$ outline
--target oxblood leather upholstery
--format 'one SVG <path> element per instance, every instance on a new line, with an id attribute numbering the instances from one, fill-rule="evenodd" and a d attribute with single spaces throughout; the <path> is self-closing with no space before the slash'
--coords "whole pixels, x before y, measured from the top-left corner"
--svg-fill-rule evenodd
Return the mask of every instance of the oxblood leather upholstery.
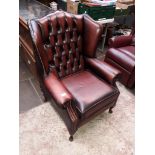
<path id="1" fill-rule="evenodd" d="M 109 39 L 109 44 L 110 48 L 108 50 L 106 54 L 105 59 L 104 61 L 112 65 L 118 69 L 122 72 L 122 76 L 121 81 L 124 85 L 130 88 L 134 86 L 135 82 L 135 51 L 134 40 L 134 36 L 132 35 L 128 35 L 130 36 L 120 36 Z"/>
<path id="2" fill-rule="evenodd" d="M 114 70 L 113 67 L 105 62 L 103 62 L 95 58 L 86 58 L 86 61 L 89 67 L 93 70 L 94 70 L 94 72 L 100 76 L 108 82 L 113 85 L 114 85 L 117 79 L 119 79 L 121 74 L 120 71 L 115 68 Z"/>
<path id="3" fill-rule="evenodd" d="M 132 37 L 132 35 L 126 36 L 122 36 L 124 35 L 115 37 L 109 39 L 108 42 L 109 46 L 112 47 L 117 48 L 127 46 L 131 44 L 132 42 L 133 35 Z"/>
<path id="4" fill-rule="evenodd" d="M 98 78 L 90 72 L 88 71 L 82 71 L 78 73 L 77 73 L 63 79 L 62 78 L 62 82 L 66 87 L 72 95 L 75 100 L 75 103 L 78 110 L 81 115 L 82 118 L 86 118 L 87 115 L 87 118 L 90 114 L 94 112 L 94 108 L 96 111 L 105 106 L 109 103 L 108 102 L 104 102 L 109 99 L 112 101 L 111 97 L 113 97 L 114 101 L 115 101 L 118 96 L 118 90 L 111 86 L 109 84 Z"/>
<path id="5" fill-rule="evenodd" d="M 57 12 L 58 13 L 54 13 L 51 17 L 50 15 L 38 20 L 33 21 L 32 19 L 31 23 L 32 27 L 34 27 L 36 31 L 34 34 L 35 43 L 39 52 L 46 74 L 50 72 L 52 72 L 56 73 L 59 77 L 63 77 L 77 71 L 82 69 L 84 67 L 83 64 L 83 57 L 81 54 L 82 50 L 82 46 L 83 22 L 83 17 L 81 16 L 76 16 L 72 17 L 72 15 L 67 13 Z"/>
<path id="6" fill-rule="evenodd" d="M 48 15 L 40 19 L 31 20 L 29 23 L 29 27 L 31 32 L 32 39 L 34 44 L 35 53 L 40 83 L 45 99 L 47 96 L 47 94 L 52 97 L 56 103 L 56 108 L 62 117 L 66 124 L 70 135 L 73 135 L 76 131 L 82 124 L 102 111 L 109 109 L 111 110 L 115 105 L 118 97 L 119 96 L 119 92 L 115 84 L 116 79 L 120 76 L 120 71 L 119 71 L 108 64 L 95 59 L 95 53 L 98 41 L 101 36 L 101 32 L 102 28 L 99 24 L 95 23 L 89 16 L 85 15 L 74 15 L 61 11 L 56 12 Z"/>
<path id="7" fill-rule="evenodd" d="M 45 84 L 50 93 L 52 94 L 54 99 L 56 100 L 59 105 L 63 107 L 64 106 L 65 108 L 65 104 L 70 101 L 72 100 L 72 96 L 71 95 L 60 81 L 55 75 L 56 74 L 50 73 L 49 76 L 48 75 L 45 79 Z"/>

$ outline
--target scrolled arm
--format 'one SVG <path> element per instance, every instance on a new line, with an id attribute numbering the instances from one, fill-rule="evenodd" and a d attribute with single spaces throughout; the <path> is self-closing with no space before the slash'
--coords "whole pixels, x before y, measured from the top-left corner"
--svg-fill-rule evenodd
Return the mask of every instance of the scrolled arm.
<path id="1" fill-rule="evenodd" d="M 119 81 L 120 75 L 121 77 L 121 72 L 112 66 L 108 64 L 105 62 L 99 60 L 95 58 L 86 58 L 86 64 L 97 74 L 108 82 L 113 85 L 115 85 L 115 83 L 118 79 Z"/>
<path id="2" fill-rule="evenodd" d="M 44 81 L 46 86 L 46 87 L 54 99 L 57 103 L 58 104 L 62 107 L 64 107 L 62 108 L 66 107 L 66 104 L 72 101 L 72 96 L 67 90 L 62 83 L 56 76 L 54 73 L 50 73 L 50 75 L 46 77 Z"/>
<path id="3" fill-rule="evenodd" d="M 109 47 L 112 47 L 117 48 L 127 46 L 131 44 L 133 40 L 133 36 L 131 35 L 127 36 L 121 35 L 123 36 L 118 36 L 110 38 L 108 41 Z"/>

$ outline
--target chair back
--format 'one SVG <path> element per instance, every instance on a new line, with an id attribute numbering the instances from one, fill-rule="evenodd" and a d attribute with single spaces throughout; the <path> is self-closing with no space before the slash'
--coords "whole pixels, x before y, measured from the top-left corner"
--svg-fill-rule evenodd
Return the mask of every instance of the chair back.
<path id="1" fill-rule="evenodd" d="M 48 74 L 51 72 L 55 72 L 56 75 L 61 78 L 66 76 L 83 69 L 84 67 L 83 52 L 82 54 L 83 44 L 83 40 L 82 36 L 83 30 L 83 15 L 73 15 L 66 12 L 60 11 L 56 11 L 56 12 L 48 15 L 40 19 L 31 20 L 29 23 L 31 34 L 36 50 L 38 56 L 42 64 L 45 73 Z"/>

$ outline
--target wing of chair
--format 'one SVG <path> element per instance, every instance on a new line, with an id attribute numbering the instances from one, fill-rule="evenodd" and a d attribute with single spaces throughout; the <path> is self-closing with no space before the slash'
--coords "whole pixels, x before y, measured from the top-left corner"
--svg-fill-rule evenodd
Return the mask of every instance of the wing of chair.
<path id="1" fill-rule="evenodd" d="M 135 82 L 135 50 L 134 35 L 131 35 L 127 36 L 119 36 L 112 38 L 109 39 L 109 48 L 106 53 L 105 59 L 104 61 L 110 64 L 118 69 L 122 72 L 122 77 L 120 81 L 126 86 L 129 88 L 131 88 L 134 86 Z"/>
<path id="2" fill-rule="evenodd" d="M 55 11 L 57 12 L 48 15 L 42 18 L 29 21 L 29 26 L 34 46 L 40 84 L 41 88 L 46 99 L 52 99 L 56 102 L 50 102 L 53 106 L 58 112 L 64 121 L 70 134 L 69 140 L 72 141 L 73 139 L 73 135 L 81 125 L 82 125 L 98 114 L 108 109 L 110 113 L 112 113 L 112 109 L 115 105 L 119 95 L 119 91 L 115 83 L 120 76 L 120 71 L 119 71 L 108 64 L 100 61 L 95 58 L 95 53 L 97 46 L 98 41 L 101 35 L 102 27 L 98 24 L 93 21 L 89 16 L 85 15 L 73 15 L 66 12 L 60 11 Z"/>

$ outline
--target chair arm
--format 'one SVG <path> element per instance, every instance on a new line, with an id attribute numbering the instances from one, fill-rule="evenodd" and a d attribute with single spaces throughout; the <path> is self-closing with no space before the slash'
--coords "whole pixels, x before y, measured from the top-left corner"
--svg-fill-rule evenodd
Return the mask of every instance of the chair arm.
<path id="1" fill-rule="evenodd" d="M 127 46 L 131 44 L 133 40 L 133 36 L 132 35 L 126 36 L 122 35 L 122 36 L 113 37 L 108 40 L 109 47 L 112 47 L 117 48 Z"/>
<path id="2" fill-rule="evenodd" d="M 63 108 L 67 106 L 66 104 L 70 102 L 72 100 L 72 96 L 67 90 L 62 83 L 56 76 L 54 73 L 50 73 L 49 76 L 46 77 L 44 81 L 46 86 L 46 87 L 56 102 L 57 103 L 62 107 L 63 107 Z"/>
<path id="3" fill-rule="evenodd" d="M 121 75 L 121 72 L 117 69 L 105 62 L 99 60 L 95 58 L 86 58 L 86 62 L 89 67 L 96 73 L 103 78 L 108 82 L 113 85 L 115 85 L 116 80 L 120 80 L 119 79 Z"/>

